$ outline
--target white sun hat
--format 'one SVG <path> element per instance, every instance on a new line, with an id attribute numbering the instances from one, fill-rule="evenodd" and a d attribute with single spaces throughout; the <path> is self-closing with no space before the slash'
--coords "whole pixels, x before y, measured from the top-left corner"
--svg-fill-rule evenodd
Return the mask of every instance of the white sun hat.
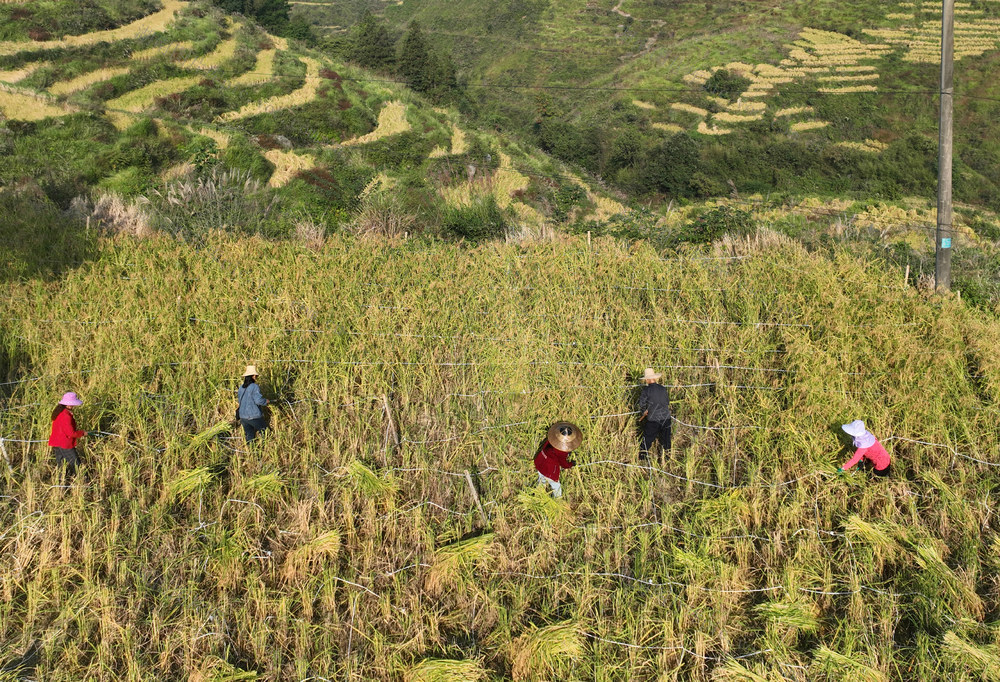
<path id="1" fill-rule="evenodd" d="M 841 426 L 842 430 L 848 434 L 856 438 L 862 437 L 867 431 L 865 423 L 861 420 L 855 420 Z"/>
<path id="2" fill-rule="evenodd" d="M 255 376 L 259 374 L 255 365 L 248 365 L 244 373 L 243 377 L 251 376 Z"/>
<path id="3" fill-rule="evenodd" d="M 644 371 L 643 379 L 648 381 L 650 380 L 654 381 L 658 381 L 662 378 L 662 374 L 657 374 L 653 368 L 647 367 Z"/>

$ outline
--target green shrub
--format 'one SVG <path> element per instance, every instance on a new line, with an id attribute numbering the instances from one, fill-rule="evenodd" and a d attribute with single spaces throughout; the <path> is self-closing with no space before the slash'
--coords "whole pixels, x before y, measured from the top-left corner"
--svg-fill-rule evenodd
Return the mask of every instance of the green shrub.
<path id="1" fill-rule="evenodd" d="M 720 206 L 704 211 L 680 228 L 668 241 L 673 245 L 681 243 L 709 243 L 721 237 L 725 234 L 744 235 L 754 231 L 755 223 L 752 214 L 748 211 L 727 206 Z"/>
<path id="2" fill-rule="evenodd" d="M 275 168 L 248 139 L 242 136 L 234 136 L 222 156 L 221 160 L 229 169 L 248 172 L 255 180 L 264 181 L 269 179 Z"/>
<path id="3" fill-rule="evenodd" d="M 109 177 L 102 179 L 98 186 L 104 189 L 115 192 L 127 197 L 132 197 L 147 192 L 154 182 L 148 170 L 135 166 L 130 166 Z"/>
<path id="4" fill-rule="evenodd" d="M 747 90 L 751 82 L 748 78 L 733 72 L 723 69 L 719 69 L 709 78 L 704 85 L 704 89 L 715 96 L 721 97 L 732 100 Z"/>
<path id="5" fill-rule="evenodd" d="M 472 204 L 455 207 L 450 206 L 444 209 L 441 224 L 445 233 L 451 236 L 472 241 L 479 241 L 504 238 L 507 234 L 510 226 L 504 213 L 492 195 L 475 200 Z"/>

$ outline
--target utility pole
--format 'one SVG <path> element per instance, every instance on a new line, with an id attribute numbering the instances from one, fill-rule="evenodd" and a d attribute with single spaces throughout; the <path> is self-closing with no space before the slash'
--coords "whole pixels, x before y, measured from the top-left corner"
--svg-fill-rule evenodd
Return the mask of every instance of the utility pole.
<path id="1" fill-rule="evenodd" d="M 953 116 L 954 34 L 954 0 L 943 0 L 942 22 L 940 107 L 939 116 L 939 169 L 935 281 L 936 288 L 946 290 L 951 288 L 952 218 Z"/>

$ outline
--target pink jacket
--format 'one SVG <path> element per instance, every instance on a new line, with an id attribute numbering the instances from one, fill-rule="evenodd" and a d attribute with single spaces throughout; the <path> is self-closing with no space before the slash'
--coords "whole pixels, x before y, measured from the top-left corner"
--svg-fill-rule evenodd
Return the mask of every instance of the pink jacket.
<path id="1" fill-rule="evenodd" d="M 866 448 L 859 448 L 851 459 L 842 465 L 842 469 L 846 471 L 858 464 L 862 459 L 866 459 L 873 463 L 875 469 L 879 471 L 883 470 L 890 465 L 890 456 L 882 444 L 877 439 L 874 444 Z"/>

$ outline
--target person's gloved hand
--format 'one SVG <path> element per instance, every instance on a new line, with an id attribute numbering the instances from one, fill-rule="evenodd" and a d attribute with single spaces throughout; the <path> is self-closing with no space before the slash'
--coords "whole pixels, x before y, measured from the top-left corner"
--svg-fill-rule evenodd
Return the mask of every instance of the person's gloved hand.
<path id="1" fill-rule="evenodd" d="M 571 461 L 568 461 L 569 468 L 571 468 L 575 466 L 576 464 L 577 463 L 573 460 L 569 460 Z"/>
<path id="2" fill-rule="evenodd" d="M 838 467 L 837 472 L 839 474 L 844 474 L 845 472 L 843 468 L 842 467 Z"/>

